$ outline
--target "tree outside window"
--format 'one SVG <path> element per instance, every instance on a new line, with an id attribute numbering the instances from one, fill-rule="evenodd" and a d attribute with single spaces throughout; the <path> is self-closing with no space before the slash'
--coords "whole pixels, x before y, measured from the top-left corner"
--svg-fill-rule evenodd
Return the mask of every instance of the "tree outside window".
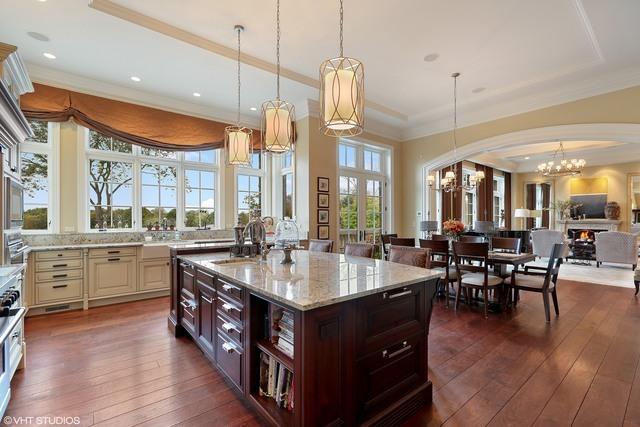
<path id="1" fill-rule="evenodd" d="M 24 202 L 23 229 L 28 230 L 47 230 L 49 225 L 48 212 L 49 196 L 48 173 L 48 156 L 43 154 L 24 152 L 21 155 L 21 174 L 24 187 Z"/>

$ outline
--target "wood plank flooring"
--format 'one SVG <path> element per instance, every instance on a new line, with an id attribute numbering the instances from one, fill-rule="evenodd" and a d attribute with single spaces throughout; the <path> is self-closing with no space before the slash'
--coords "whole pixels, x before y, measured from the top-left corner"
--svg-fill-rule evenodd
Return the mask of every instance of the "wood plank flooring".
<path id="1" fill-rule="evenodd" d="M 429 341 L 430 377 L 434 384 L 433 404 L 423 409 L 407 422 L 407 426 L 525 426 L 613 426 L 640 427 L 640 302 L 631 289 L 563 282 L 558 286 L 561 316 L 545 324 L 541 295 L 525 293 L 517 309 L 483 320 L 478 307 L 461 307 L 457 313 L 439 301 L 434 309 Z M 16 374 L 12 386 L 12 399 L 6 416 L 78 417 L 82 426 L 251 426 L 264 424 L 235 394 L 189 339 L 171 337 L 166 326 L 168 299 L 151 300 L 31 318 L 26 323 L 27 351 L 27 369 Z"/>

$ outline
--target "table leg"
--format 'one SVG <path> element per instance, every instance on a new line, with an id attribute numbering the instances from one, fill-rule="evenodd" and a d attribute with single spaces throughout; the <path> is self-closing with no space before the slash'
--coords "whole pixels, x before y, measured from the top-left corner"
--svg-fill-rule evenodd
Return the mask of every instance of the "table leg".
<path id="1" fill-rule="evenodd" d="M 640 281 L 636 281 L 634 282 L 635 284 L 636 290 L 635 295 L 639 295 L 638 294 L 640 290 Z"/>

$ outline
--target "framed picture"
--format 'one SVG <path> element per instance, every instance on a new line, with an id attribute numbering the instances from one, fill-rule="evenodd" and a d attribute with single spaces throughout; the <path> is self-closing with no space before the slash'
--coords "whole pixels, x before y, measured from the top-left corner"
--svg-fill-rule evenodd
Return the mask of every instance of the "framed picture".
<path id="1" fill-rule="evenodd" d="M 321 192 L 329 192 L 329 178 L 325 177 L 318 177 L 317 180 L 318 191 Z"/>
<path id="2" fill-rule="evenodd" d="M 317 220 L 318 224 L 329 224 L 329 210 L 327 209 L 319 209 L 317 212 Z"/>
<path id="3" fill-rule="evenodd" d="M 318 239 L 322 239 L 324 240 L 329 239 L 329 226 L 327 225 L 319 225 L 318 228 Z"/>
<path id="4" fill-rule="evenodd" d="M 317 196 L 317 202 L 318 208 L 329 208 L 329 194 L 325 193 L 318 193 Z"/>

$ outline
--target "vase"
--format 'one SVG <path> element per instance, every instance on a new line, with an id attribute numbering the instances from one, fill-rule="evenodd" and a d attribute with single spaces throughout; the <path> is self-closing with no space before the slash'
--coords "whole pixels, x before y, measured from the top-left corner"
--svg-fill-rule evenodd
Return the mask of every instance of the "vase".
<path id="1" fill-rule="evenodd" d="M 621 209 L 618 203 L 614 201 L 610 202 L 608 202 L 605 207 L 604 212 L 606 219 L 613 220 L 618 220 L 620 216 L 620 213 Z"/>

